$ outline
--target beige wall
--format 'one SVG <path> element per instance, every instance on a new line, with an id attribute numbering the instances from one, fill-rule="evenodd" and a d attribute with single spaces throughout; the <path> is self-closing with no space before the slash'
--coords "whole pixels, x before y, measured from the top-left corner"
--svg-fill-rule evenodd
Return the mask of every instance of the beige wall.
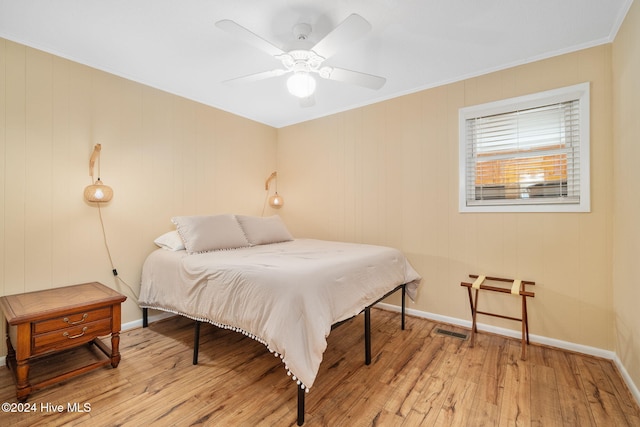
<path id="1" fill-rule="evenodd" d="M 124 305 L 123 322 L 140 319 L 140 312 L 130 292 L 114 280 L 101 234 L 98 210 L 83 201 L 83 188 L 91 182 L 88 173 L 89 158 L 95 143 L 102 143 L 101 169 L 103 181 L 114 189 L 115 197 L 102 211 L 111 254 L 120 276 L 138 292 L 141 267 L 145 256 L 154 249 L 153 239 L 171 228 L 170 218 L 175 215 L 226 212 L 260 214 L 264 197 L 264 180 L 275 168 L 277 135 L 275 129 L 11 42 L 0 39 L 0 292 L 4 295 L 90 281 L 100 281 L 130 296 Z M 7 354 L 2 339 L 0 354 Z"/>
<path id="2" fill-rule="evenodd" d="M 425 279 L 414 309 L 470 321 L 470 311 L 465 290 L 458 285 L 471 273 L 535 280 L 535 298 L 530 301 L 530 329 L 532 334 L 612 351 L 614 347 L 611 272 L 612 192 L 611 45 L 605 45 L 443 86 L 305 123 L 278 129 L 278 148 L 279 190 L 288 202 L 282 214 L 294 235 L 389 245 L 403 250 Z M 462 107 L 580 83 L 591 82 L 591 156 L 592 213 L 536 213 L 462 214 L 458 212 L 458 109 Z M 520 301 L 509 296 L 495 294 L 484 297 L 484 308 L 519 316 Z M 519 330 L 519 323 L 484 317 L 482 322 Z"/>
<path id="3" fill-rule="evenodd" d="M 536 297 L 530 301 L 530 325 L 532 334 L 617 352 L 636 384 L 640 384 L 640 311 L 635 306 L 640 292 L 633 279 L 640 239 L 637 197 L 625 200 L 613 195 L 638 193 L 640 178 L 633 162 L 638 157 L 639 126 L 634 107 L 639 97 L 640 54 L 638 50 L 639 6 L 635 3 L 615 43 L 497 72 L 277 130 L 11 42 L 0 39 L 0 289 L 2 295 L 97 280 L 129 294 L 112 276 L 101 236 L 97 209 L 82 201 L 82 188 L 89 183 L 88 160 L 94 143 L 102 143 L 102 179 L 116 190 L 114 200 L 102 210 L 113 258 L 121 277 L 138 290 L 141 265 L 156 236 L 170 229 L 169 217 L 179 214 L 226 212 L 259 214 L 262 208 L 264 178 L 277 167 L 280 193 L 287 199 L 281 213 L 296 236 L 384 244 L 402 249 L 425 279 L 414 309 L 459 319 L 470 319 L 465 291 L 458 284 L 473 272 L 536 280 Z M 461 214 L 457 212 L 458 108 L 587 81 L 591 83 L 591 159 L 592 212 L 587 214 Z M 518 304 L 510 297 L 486 297 L 484 308 L 517 315 Z M 124 322 L 140 318 L 132 297 L 125 303 Z M 481 321 L 515 329 L 520 325 L 483 317 Z"/>
<path id="4" fill-rule="evenodd" d="M 640 159 L 640 122 L 638 114 L 638 105 L 640 101 L 640 27 L 640 3 L 634 2 L 613 44 L 613 85 L 614 101 L 613 105 L 614 131 L 614 195 L 613 274 L 613 299 L 615 316 L 616 352 L 636 385 L 640 388 L 640 285 L 638 279 L 638 270 L 640 255 L 640 169 L 637 164 Z"/>

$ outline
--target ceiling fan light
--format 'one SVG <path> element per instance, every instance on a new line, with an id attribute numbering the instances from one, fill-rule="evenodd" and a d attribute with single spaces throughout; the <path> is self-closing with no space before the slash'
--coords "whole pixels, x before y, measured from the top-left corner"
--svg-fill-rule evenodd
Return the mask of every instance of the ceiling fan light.
<path id="1" fill-rule="evenodd" d="M 287 83 L 287 87 L 290 93 L 295 96 L 301 98 L 306 98 L 310 96 L 314 93 L 316 86 L 316 80 L 309 73 L 305 72 L 296 72 L 288 78 Z"/>

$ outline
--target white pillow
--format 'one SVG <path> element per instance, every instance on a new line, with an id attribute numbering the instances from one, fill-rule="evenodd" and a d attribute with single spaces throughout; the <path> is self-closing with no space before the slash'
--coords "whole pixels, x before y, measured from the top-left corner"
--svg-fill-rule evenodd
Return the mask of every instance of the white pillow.
<path id="1" fill-rule="evenodd" d="M 172 218 L 172 222 L 176 225 L 179 234 L 189 254 L 200 253 L 224 249 L 231 249 L 249 246 L 249 242 L 234 215 L 226 214 L 221 215 L 205 216 L 180 216 Z"/>
<path id="2" fill-rule="evenodd" d="M 257 245 L 275 243 L 293 240 L 293 237 L 289 232 L 279 216 L 275 215 L 270 217 L 263 217 L 235 215 L 242 228 L 247 239 L 251 245 Z"/>
<path id="3" fill-rule="evenodd" d="M 154 243 L 161 248 L 166 249 L 172 251 L 176 251 L 185 250 L 184 242 L 182 240 L 178 232 L 176 230 L 165 233 L 154 240 Z"/>

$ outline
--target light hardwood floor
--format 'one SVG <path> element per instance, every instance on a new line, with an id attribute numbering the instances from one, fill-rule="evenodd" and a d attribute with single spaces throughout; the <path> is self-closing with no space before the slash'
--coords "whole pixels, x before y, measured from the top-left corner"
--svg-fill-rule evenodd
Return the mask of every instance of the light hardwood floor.
<path id="1" fill-rule="evenodd" d="M 335 329 L 329 337 L 327 350 L 316 381 L 306 400 L 306 426 L 640 426 L 640 410 L 611 361 L 534 345 L 529 346 L 527 362 L 520 360 L 520 341 L 480 332 L 475 348 L 468 348 L 468 341 L 436 334 L 437 327 L 462 333 L 466 330 L 408 316 L 406 331 L 399 330 L 399 314 L 374 308 L 372 312 L 373 362 L 364 366 L 363 322 L 362 315 Z M 103 426 L 183 425 L 240 426 L 294 426 L 296 419 L 296 388 L 281 363 L 260 344 L 240 334 L 208 325 L 202 326 L 199 365 L 192 365 L 193 322 L 176 317 L 151 324 L 149 328 L 131 330 L 121 334 L 122 361 L 117 369 L 104 368 L 35 392 L 28 401 L 37 411 L 30 413 L 0 413 L 0 425 L 31 426 L 78 425 Z M 32 370 L 34 376 L 42 375 L 43 370 L 63 367 L 90 355 L 87 347 L 41 361 Z M 0 369 L 0 402 L 16 402 L 14 385 L 8 369 Z M 76 404 L 86 412 L 68 412 L 68 404 Z M 54 412 L 55 404 L 64 406 L 64 413 Z"/>

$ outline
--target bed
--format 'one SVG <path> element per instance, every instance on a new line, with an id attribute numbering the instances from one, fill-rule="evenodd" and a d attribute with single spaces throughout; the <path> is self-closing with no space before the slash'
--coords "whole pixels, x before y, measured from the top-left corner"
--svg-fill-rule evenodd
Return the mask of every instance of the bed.
<path id="1" fill-rule="evenodd" d="M 164 234 L 155 242 L 161 247 L 148 256 L 143 266 L 139 304 L 143 309 L 143 321 L 146 326 L 148 309 L 156 309 L 181 315 L 196 320 L 194 348 L 194 364 L 196 363 L 200 322 L 206 322 L 242 333 L 264 344 L 270 352 L 281 359 L 287 372 L 298 386 L 298 426 L 304 422 L 304 396 L 313 385 L 327 344 L 326 339 L 333 327 L 361 313 L 365 312 L 365 359 L 370 363 L 370 307 L 395 291 L 403 292 L 402 323 L 404 328 L 404 294 L 414 299 L 421 279 L 401 252 L 390 247 L 309 239 L 294 239 L 278 216 L 264 218 L 238 215 L 174 217 L 177 232 Z"/>

